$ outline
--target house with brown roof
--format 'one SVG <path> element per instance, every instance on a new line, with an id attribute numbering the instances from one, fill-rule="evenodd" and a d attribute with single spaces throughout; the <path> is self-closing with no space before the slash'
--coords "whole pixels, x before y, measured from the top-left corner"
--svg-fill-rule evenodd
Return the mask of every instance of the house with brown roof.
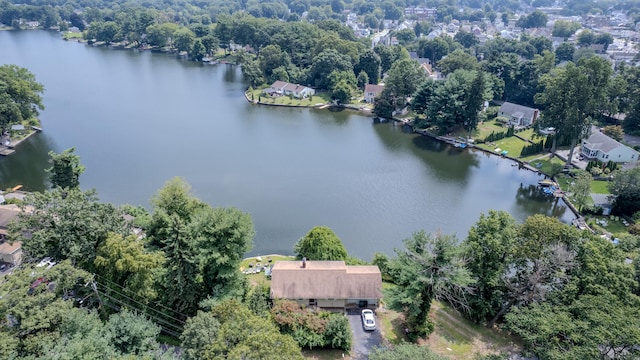
<path id="1" fill-rule="evenodd" d="M 317 307 L 332 310 L 343 310 L 351 308 L 369 308 L 374 309 L 378 307 L 382 294 L 382 282 L 380 270 L 377 266 L 346 265 L 344 261 L 277 261 L 273 267 L 271 273 L 271 298 L 292 300 L 304 307 Z"/>
<path id="2" fill-rule="evenodd" d="M 20 264 L 22 260 L 22 251 L 20 242 L 14 242 L 12 245 L 7 242 L 8 236 L 7 230 L 8 224 L 17 218 L 21 208 L 15 205 L 2 205 L 0 208 L 0 261 L 11 264 L 15 266 Z"/>
<path id="3" fill-rule="evenodd" d="M 366 84 L 364 90 L 364 99 L 367 103 L 372 104 L 374 103 L 376 98 L 381 94 L 384 89 L 384 85 Z"/>

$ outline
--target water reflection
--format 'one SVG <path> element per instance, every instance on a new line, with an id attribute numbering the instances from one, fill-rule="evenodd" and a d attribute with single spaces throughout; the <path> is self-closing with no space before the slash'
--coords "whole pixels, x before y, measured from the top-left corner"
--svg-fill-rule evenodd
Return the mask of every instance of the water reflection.
<path id="1" fill-rule="evenodd" d="M 524 208 L 527 213 L 537 213 L 555 217 L 561 218 L 566 214 L 568 209 L 563 200 L 559 198 L 545 194 L 539 186 L 531 184 L 528 185 L 520 184 L 516 192 L 516 204 L 520 207 Z"/>
<path id="2" fill-rule="evenodd" d="M 42 171 L 52 166 L 49 162 L 48 152 L 52 149 L 52 145 L 46 135 L 38 132 L 17 146 L 17 151 L 8 158 L 4 159 L 0 159 L 0 183 L 5 187 L 12 187 L 18 185 L 23 185 L 23 190 L 34 191 L 42 191 L 48 187 L 48 173 Z"/>

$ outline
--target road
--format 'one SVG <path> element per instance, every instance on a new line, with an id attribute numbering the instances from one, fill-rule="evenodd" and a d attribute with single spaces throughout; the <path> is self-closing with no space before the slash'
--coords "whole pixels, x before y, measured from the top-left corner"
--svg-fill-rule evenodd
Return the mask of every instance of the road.
<path id="1" fill-rule="evenodd" d="M 371 349 L 377 346 L 381 346 L 383 344 L 383 340 L 380 331 L 377 329 L 373 331 L 365 331 L 363 328 L 359 310 L 349 311 L 347 316 L 351 327 L 353 336 L 352 357 L 355 360 L 363 360 L 368 359 L 368 355 Z M 378 318 L 376 316 L 376 322 L 378 322 Z"/>

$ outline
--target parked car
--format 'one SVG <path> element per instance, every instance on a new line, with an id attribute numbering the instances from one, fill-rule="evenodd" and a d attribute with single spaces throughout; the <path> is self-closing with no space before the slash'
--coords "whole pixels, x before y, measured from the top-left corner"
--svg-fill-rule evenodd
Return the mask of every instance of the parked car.
<path id="1" fill-rule="evenodd" d="M 0 271 L 4 271 L 7 267 L 7 265 L 3 263 L 4 264 L 0 264 Z"/>
<path id="2" fill-rule="evenodd" d="M 376 325 L 373 311 L 368 309 L 363 309 L 361 315 L 364 330 L 370 330 L 372 331 L 376 329 Z"/>

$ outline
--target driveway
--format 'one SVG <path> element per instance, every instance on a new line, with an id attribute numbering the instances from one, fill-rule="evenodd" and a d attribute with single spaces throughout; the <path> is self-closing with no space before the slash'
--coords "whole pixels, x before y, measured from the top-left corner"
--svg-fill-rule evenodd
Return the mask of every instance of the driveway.
<path id="1" fill-rule="evenodd" d="M 364 331 L 360 315 L 360 310 L 350 310 L 347 315 L 352 330 L 353 338 L 352 354 L 351 355 L 354 360 L 366 360 L 371 349 L 377 346 L 380 346 L 384 343 L 379 329 L 372 331 Z M 379 327 L 378 319 L 376 315 L 376 325 Z"/>

